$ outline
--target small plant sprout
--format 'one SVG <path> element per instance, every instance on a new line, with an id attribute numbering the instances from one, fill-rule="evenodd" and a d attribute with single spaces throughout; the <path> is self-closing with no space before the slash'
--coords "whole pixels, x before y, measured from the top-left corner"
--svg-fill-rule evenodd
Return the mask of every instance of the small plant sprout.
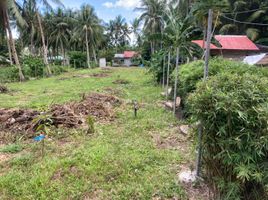
<path id="1" fill-rule="evenodd" d="M 40 142 L 41 144 L 41 154 L 43 158 L 44 156 L 44 148 L 45 144 L 44 143 L 45 137 L 45 133 L 44 132 L 40 132 L 40 134 L 34 138 L 35 143 L 36 142 Z"/>
<path id="2" fill-rule="evenodd" d="M 137 117 L 137 114 L 139 107 L 137 100 L 133 100 L 133 107 L 134 113 L 134 117 Z"/>
<path id="3" fill-rule="evenodd" d="M 87 133 L 89 134 L 93 134 L 95 132 L 94 123 L 94 118 L 93 117 L 89 115 L 87 118 L 87 122 L 88 128 Z"/>

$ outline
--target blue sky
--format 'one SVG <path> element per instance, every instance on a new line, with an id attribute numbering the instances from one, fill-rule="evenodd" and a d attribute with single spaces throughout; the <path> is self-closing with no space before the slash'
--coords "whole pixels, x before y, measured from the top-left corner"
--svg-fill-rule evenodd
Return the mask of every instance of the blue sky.
<path id="1" fill-rule="evenodd" d="M 121 15 L 125 18 L 127 22 L 132 22 L 135 17 L 140 16 L 138 12 L 134 11 L 135 7 L 139 6 L 139 0 L 61 0 L 63 4 L 64 4 L 66 8 L 74 8 L 72 9 L 79 8 L 82 4 L 86 3 L 92 5 L 95 9 L 98 16 L 102 19 L 107 22 L 111 19 L 114 19 L 117 15 Z"/>

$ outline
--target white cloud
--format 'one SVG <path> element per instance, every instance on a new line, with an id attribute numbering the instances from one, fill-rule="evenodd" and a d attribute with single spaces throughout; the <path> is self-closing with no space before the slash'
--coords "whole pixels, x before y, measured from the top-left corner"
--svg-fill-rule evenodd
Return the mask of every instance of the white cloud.
<path id="1" fill-rule="evenodd" d="M 111 2 L 106 2 L 102 4 L 104 6 L 108 8 L 110 8 L 114 7 L 114 4 Z"/>
<path id="2" fill-rule="evenodd" d="M 141 2 L 140 4 L 140 0 L 118 0 L 114 3 L 110 2 L 106 2 L 102 5 L 108 8 L 120 8 L 118 7 L 128 9 L 133 9 L 140 6 Z"/>

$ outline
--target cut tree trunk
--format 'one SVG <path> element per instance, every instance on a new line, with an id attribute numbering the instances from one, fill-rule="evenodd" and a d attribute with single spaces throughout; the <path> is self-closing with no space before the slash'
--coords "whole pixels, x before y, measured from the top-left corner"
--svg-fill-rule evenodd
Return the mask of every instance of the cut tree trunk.
<path id="1" fill-rule="evenodd" d="M 177 96 L 177 92 L 178 76 L 179 60 L 179 47 L 177 47 L 176 58 L 176 65 L 175 74 L 175 78 L 174 93 L 174 99 L 173 112 L 175 116 L 176 113 L 176 105 L 177 101 L 176 103 Z"/>
<path id="2" fill-rule="evenodd" d="M 49 76 L 53 74 L 52 73 L 48 62 L 47 52 L 47 48 L 45 40 L 45 38 L 42 25 L 41 20 L 40 14 L 37 12 L 38 23 L 40 31 L 42 43 L 43 49 L 43 54 L 44 64 L 45 64 L 47 68 L 47 72 Z"/>
<path id="3" fill-rule="evenodd" d="M 10 27 L 8 15 L 7 10 L 5 14 L 5 19 L 4 19 L 6 26 L 7 33 L 9 41 L 11 48 L 11 49 L 15 63 L 19 71 L 19 75 L 20 81 L 24 81 L 25 80 L 19 60 L 18 55 L 16 50 L 15 41 L 14 43 L 12 32 Z"/>
<path id="4" fill-rule="evenodd" d="M 90 64 L 90 60 L 89 49 L 88 39 L 88 35 L 87 26 L 86 28 L 86 42 L 87 56 L 87 64 L 88 68 L 91 68 Z"/>

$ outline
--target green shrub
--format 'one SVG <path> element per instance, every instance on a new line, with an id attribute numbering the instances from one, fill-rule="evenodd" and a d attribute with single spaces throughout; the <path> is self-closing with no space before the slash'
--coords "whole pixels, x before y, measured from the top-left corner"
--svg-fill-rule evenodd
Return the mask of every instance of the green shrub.
<path id="1" fill-rule="evenodd" d="M 42 58 L 30 56 L 28 56 L 23 59 L 23 67 L 24 75 L 27 77 L 43 77 L 45 74 L 45 65 L 42 59 Z"/>
<path id="2" fill-rule="evenodd" d="M 60 74 L 68 71 L 67 66 L 55 65 L 51 65 L 51 70 L 53 75 L 59 75 Z"/>
<path id="3" fill-rule="evenodd" d="M 7 67 L 0 67 L 0 81 L 1 83 L 12 82 L 19 81 L 19 70 L 14 66 L 11 66 Z"/>
<path id="4" fill-rule="evenodd" d="M 164 52 L 162 51 L 157 51 L 159 52 L 156 52 L 151 56 L 151 60 L 146 62 L 145 60 L 145 64 L 148 68 L 150 73 L 152 73 L 155 80 L 156 81 L 159 83 L 162 81 L 163 75 L 163 62 Z"/>
<path id="5" fill-rule="evenodd" d="M 207 177 L 211 185 L 215 187 L 218 195 L 217 199 L 225 200 L 240 199 L 247 199 L 256 200 L 268 198 L 267 193 L 265 194 L 265 187 L 268 183 L 268 103 L 268 79 L 259 75 L 246 73 L 242 74 L 221 73 L 213 77 L 210 77 L 208 81 L 199 83 L 194 93 L 189 96 L 188 103 L 193 119 L 200 121 L 203 127 L 203 136 L 202 140 L 203 152 L 203 159 L 205 166 Z"/>
<path id="6" fill-rule="evenodd" d="M 72 51 L 67 54 L 69 54 L 70 62 L 71 66 L 75 68 L 87 68 L 87 58 L 86 53 L 78 51 Z"/>
<path id="7" fill-rule="evenodd" d="M 196 88 L 197 83 L 203 79 L 204 69 L 204 61 L 199 60 L 199 61 L 192 62 L 184 65 L 180 66 L 179 73 L 178 91 L 180 96 L 185 99 L 189 93 L 193 92 Z M 259 68 L 245 64 L 241 62 L 233 61 L 225 59 L 218 57 L 219 58 L 215 58 L 211 59 L 209 66 L 209 76 L 213 76 L 219 73 L 227 72 L 239 74 L 249 73 L 258 74 L 262 76 L 268 76 L 268 71 L 267 69 Z M 173 76 L 174 78 L 174 74 L 173 72 Z"/>

